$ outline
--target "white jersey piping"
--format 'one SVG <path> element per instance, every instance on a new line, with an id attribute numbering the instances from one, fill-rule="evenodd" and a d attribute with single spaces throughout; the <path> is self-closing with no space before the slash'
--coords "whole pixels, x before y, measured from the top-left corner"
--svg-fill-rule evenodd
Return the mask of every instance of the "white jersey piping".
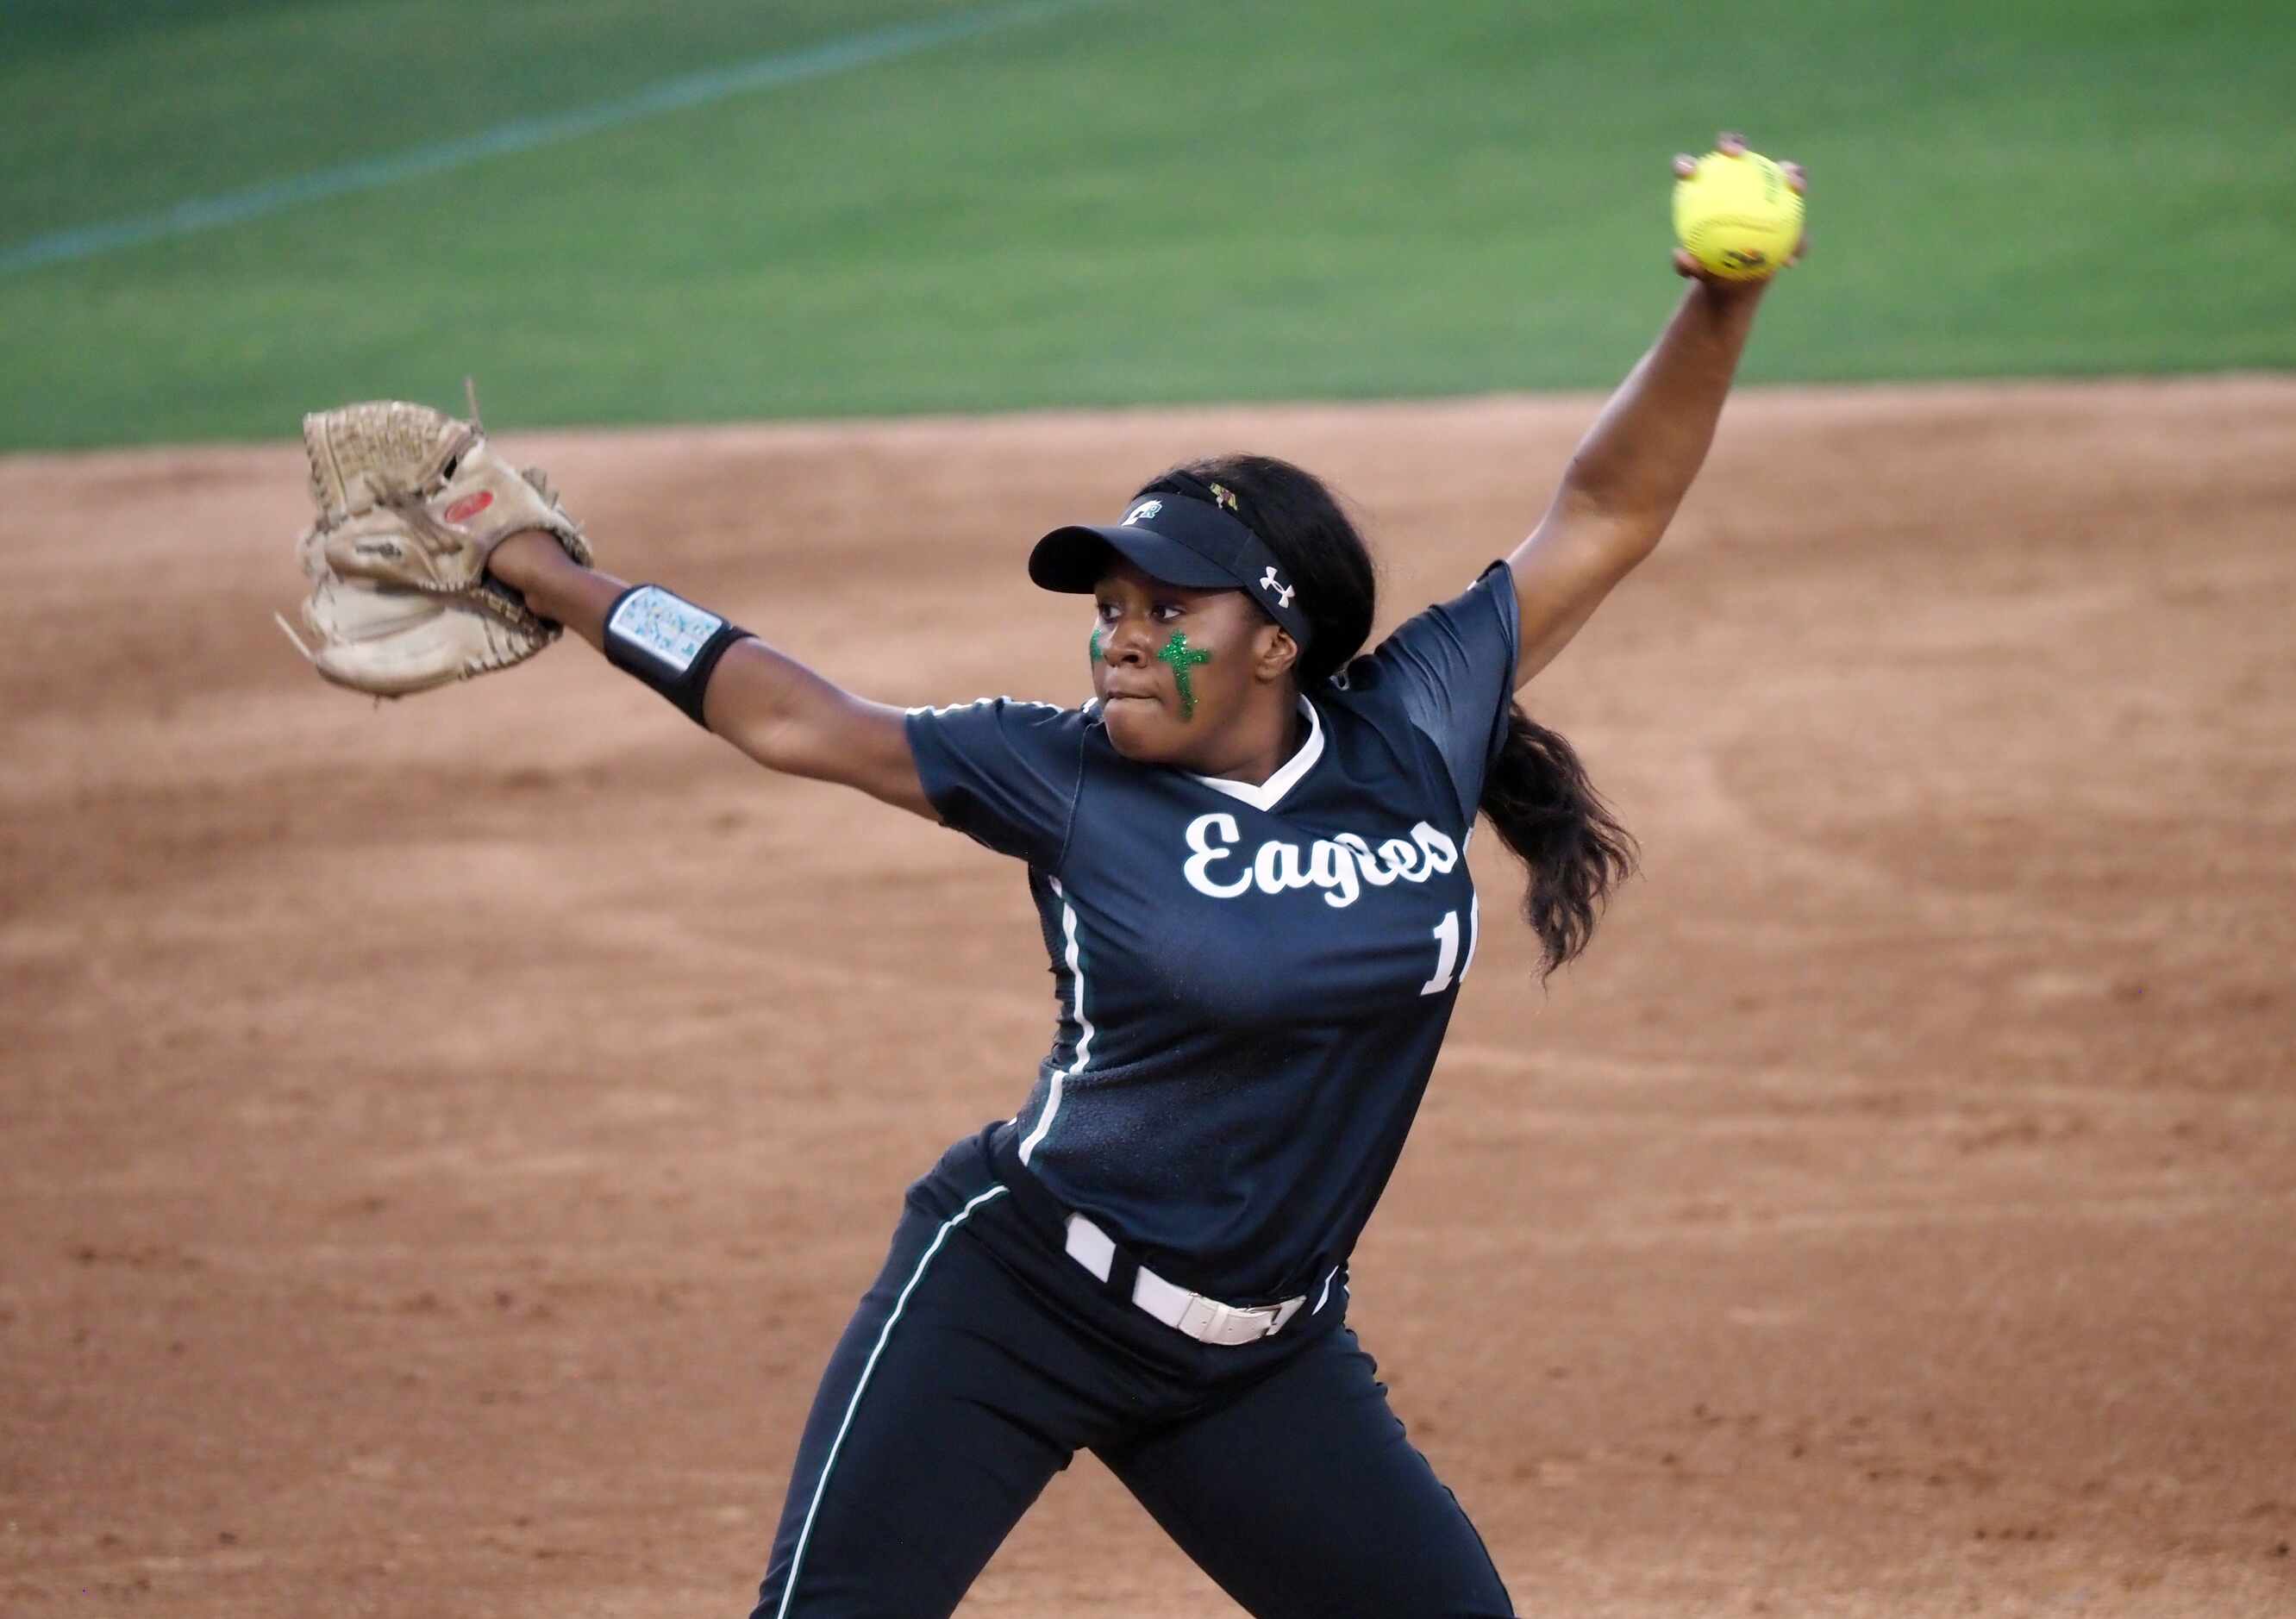
<path id="1" fill-rule="evenodd" d="M 999 1183 L 974 1197 L 941 1226 L 905 1285 L 864 1367 L 855 1390 L 827 1455 L 794 1550 L 782 1599 L 776 1609 L 776 1619 L 785 1619 L 795 1594 L 808 1543 L 835 1461 L 877 1362 L 911 1295 L 951 1231 L 966 1221 L 977 1207 L 1010 1190 Z"/>
<path id="2" fill-rule="evenodd" d="M 1018 1156 L 1023 1165 L 1028 1165 L 1037 1146 L 1044 1140 L 1061 1105 L 1066 1079 L 1081 1072 L 1087 1066 L 1095 1029 L 1086 1010 L 1086 981 L 1082 967 L 1077 912 L 1065 897 L 1065 890 L 1058 879 L 1047 879 L 1054 894 L 1062 901 L 1062 927 L 1065 944 L 1064 960 L 1072 982 L 1071 1015 L 1080 1029 L 1075 1056 L 1070 1067 L 1054 1074 L 1043 1115 L 1018 1148 Z"/>

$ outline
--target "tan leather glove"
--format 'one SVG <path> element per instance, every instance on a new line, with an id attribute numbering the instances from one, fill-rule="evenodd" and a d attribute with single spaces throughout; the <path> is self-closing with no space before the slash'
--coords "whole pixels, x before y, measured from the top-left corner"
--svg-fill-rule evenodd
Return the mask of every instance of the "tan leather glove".
<path id="1" fill-rule="evenodd" d="M 287 631 L 324 678 L 376 696 L 400 696 L 522 662 L 557 638 L 560 627 L 533 615 L 516 593 L 485 574 L 486 558 L 503 539 L 527 528 L 550 531 L 578 563 L 589 565 L 593 553 L 577 522 L 563 511 L 540 470 L 512 468 L 488 444 L 473 400 L 467 423 L 424 405 L 396 401 L 365 402 L 307 416 L 302 423 L 316 519 L 299 541 L 299 555 L 310 586 L 300 617 L 318 642 L 315 650 Z"/>

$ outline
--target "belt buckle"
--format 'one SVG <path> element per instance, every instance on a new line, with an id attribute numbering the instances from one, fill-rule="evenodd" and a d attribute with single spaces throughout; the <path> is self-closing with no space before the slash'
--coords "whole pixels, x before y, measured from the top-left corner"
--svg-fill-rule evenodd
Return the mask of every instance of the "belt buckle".
<path id="1" fill-rule="evenodd" d="M 1223 1304 L 1218 1307 L 1226 1313 L 1224 1324 L 1250 1325 L 1253 1329 L 1250 1336 L 1234 1342 L 1245 1343 L 1272 1336 L 1275 1329 L 1276 1312 L 1272 1306 L 1237 1307 Z"/>
<path id="2" fill-rule="evenodd" d="M 1250 1313 L 1204 1295 L 1193 1293 L 1177 1325 L 1185 1334 L 1200 1342 L 1225 1346 L 1251 1341 L 1250 1337 L 1233 1337 L 1233 1326 Z"/>
<path id="3" fill-rule="evenodd" d="M 1242 1307 L 1231 1305 L 1200 1294 L 1194 1296 L 1179 1326 L 1201 1342 L 1235 1346 L 1276 1335 L 1295 1313 L 1298 1301 L 1286 1301 L 1282 1305 Z"/>
<path id="4" fill-rule="evenodd" d="M 1208 1339 L 1227 1346 L 1239 1345 L 1268 1336 L 1267 1324 L 1273 1314 L 1264 1307 L 1238 1307 L 1213 1300 L 1214 1313 Z M 1236 1329 L 1244 1326 L 1252 1329 L 1245 1336 L 1236 1336 Z"/>

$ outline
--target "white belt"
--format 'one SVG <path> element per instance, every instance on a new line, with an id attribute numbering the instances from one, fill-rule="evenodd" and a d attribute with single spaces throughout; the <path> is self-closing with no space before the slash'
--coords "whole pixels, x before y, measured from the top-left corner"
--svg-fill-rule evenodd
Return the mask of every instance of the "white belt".
<path id="1" fill-rule="evenodd" d="M 1132 1288 L 1132 1303 L 1153 1318 L 1198 1341 L 1226 1345 L 1240 1345 L 1277 1334 L 1305 1304 L 1305 1294 L 1272 1305 L 1246 1308 L 1233 1306 L 1187 1290 L 1158 1276 L 1144 1266 L 1138 1270 Z M 1111 1273 L 1115 1252 L 1114 1239 L 1085 1215 L 1070 1212 L 1066 1220 L 1065 1251 L 1104 1284 Z"/>

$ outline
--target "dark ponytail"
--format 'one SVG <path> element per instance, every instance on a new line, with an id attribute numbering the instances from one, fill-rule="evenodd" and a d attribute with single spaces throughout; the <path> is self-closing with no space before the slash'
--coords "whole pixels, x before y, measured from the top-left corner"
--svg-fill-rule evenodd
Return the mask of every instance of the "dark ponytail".
<path id="1" fill-rule="evenodd" d="M 1523 912 L 1543 944 L 1542 977 L 1584 951 L 1609 893 L 1634 869 L 1636 846 L 1593 788 L 1576 753 L 1562 736 L 1532 722 L 1517 702 L 1508 708 L 1506 740 L 1486 778 L 1479 809 L 1530 873 Z M 1319 686 L 1356 658 L 1370 634 L 1375 612 L 1376 574 L 1367 546 L 1335 494 L 1316 477 L 1285 461 L 1259 455 L 1227 455 L 1185 463 L 1144 486 L 1138 495 L 1175 492 L 1202 495 L 1174 478 L 1222 486 L 1237 497 L 1238 513 L 1295 577 L 1313 632 L 1295 671 L 1302 688 Z"/>
<path id="2" fill-rule="evenodd" d="M 1636 845 L 1594 788 L 1577 753 L 1562 735 L 1535 723 L 1516 701 L 1508 707 L 1506 740 L 1486 776 L 1479 807 L 1508 848 L 1523 861 L 1530 874 L 1522 911 L 1543 945 L 1542 977 L 1550 975 L 1585 950 L 1610 892 L 1635 869 Z"/>

